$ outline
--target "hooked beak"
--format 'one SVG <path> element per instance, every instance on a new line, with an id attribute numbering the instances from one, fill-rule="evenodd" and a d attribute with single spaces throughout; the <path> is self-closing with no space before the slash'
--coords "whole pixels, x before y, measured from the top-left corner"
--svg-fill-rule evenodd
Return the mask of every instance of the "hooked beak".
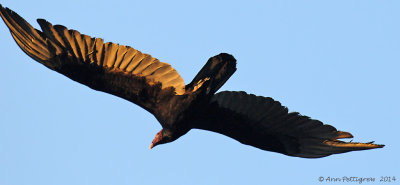
<path id="1" fill-rule="evenodd" d="M 154 145 L 152 142 L 149 148 L 150 149 L 151 149 L 155 146 Z"/>

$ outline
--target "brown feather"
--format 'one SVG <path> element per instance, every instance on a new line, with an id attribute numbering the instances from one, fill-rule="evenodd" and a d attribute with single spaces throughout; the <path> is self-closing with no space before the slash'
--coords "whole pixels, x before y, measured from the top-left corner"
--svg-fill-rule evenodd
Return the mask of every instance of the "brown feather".
<path id="1" fill-rule="evenodd" d="M 180 76 L 169 64 L 163 63 L 147 54 L 143 54 L 133 48 L 116 44 L 110 42 L 104 43 L 102 39 L 89 37 L 74 30 L 69 30 L 65 27 L 60 25 L 52 25 L 44 19 L 37 19 L 43 31 L 36 30 L 19 15 L 7 8 L 1 7 L 0 15 L 5 22 L 17 43 L 23 51 L 35 60 L 52 69 L 63 74 L 72 79 L 88 86 L 94 89 L 110 93 L 133 102 L 154 113 L 155 106 L 155 102 L 147 102 L 135 96 L 139 96 L 138 92 L 149 92 L 143 90 L 150 89 L 160 91 L 171 88 L 175 90 L 170 93 L 177 94 L 183 94 L 185 85 L 183 80 Z M 163 75 L 151 75 L 156 70 L 165 66 L 169 68 L 168 73 Z M 155 101 L 158 97 L 148 98 L 148 101 Z M 130 79 L 128 84 L 123 84 L 129 81 L 121 81 L 121 79 Z M 158 87 L 159 83 L 161 88 L 152 88 L 152 86 Z M 152 65 L 154 68 L 147 68 Z"/>
<path id="2" fill-rule="evenodd" d="M 280 103 L 269 98 L 248 94 L 244 92 L 235 92 L 225 91 L 214 95 L 209 106 L 200 121 L 196 122 L 195 128 L 213 131 L 233 138 L 245 144 L 254 146 L 264 150 L 272 151 L 282 153 L 286 155 L 309 158 L 323 157 L 333 154 L 359 150 L 363 150 L 383 147 L 383 145 L 379 145 L 368 143 L 358 143 L 338 141 L 339 138 L 349 138 L 353 136 L 347 132 L 337 131 L 332 125 L 325 125 L 321 122 L 299 114 L 295 112 L 289 113 L 287 108 L 281 105 Z"/>
<path id="3" fill-rule="evenodd" d="M 35 29 L 19 15 L 7 8 L 0 7 L 0 14 L 18 45 L 26 54 L 43 65 L 93 89 L 112 94 L 137 104 L 153 114 L 164 128 L 157 135 L 151 146 L 174 141 L 193 128 L 205 129 L 226 135 L 237 140 L 242 143 L 266 150 L 293 156 L 309 158 L 324 157 L 332 154 L 383 147 L 372 143 L 362 143 L 344 142 L 336 139 L 353 137 L 350 133 L 336 130 L 334 127 L 295 112 L 289 113 L 287 108 L 271 98 L 252 95 L 244 92 L 231 92 L 227 91 L 214 94 L 231 76 L 236 70 L 236 59 L 231 55 L 224 53 L 211 57 L 191 82 L 186 87 L 180 75 L 170 65 L 130 47 L 109 42 L 105 43 L 102 39 L 88 36 L 60 25 L 53 25 L 43 19 L 37 19 L 42 31 Z"/>

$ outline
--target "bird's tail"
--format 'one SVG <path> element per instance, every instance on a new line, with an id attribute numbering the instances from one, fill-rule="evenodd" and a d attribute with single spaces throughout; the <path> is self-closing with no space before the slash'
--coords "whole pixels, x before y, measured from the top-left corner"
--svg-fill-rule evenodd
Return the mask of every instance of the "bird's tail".
<path id="1" fill-rule="evenodd" d="M 236 59 L 232 55 L 224 53 L 220 54 L 210 58 L 205 65 L 194 78 L 191 83 L 186 86 L 186 92 L 193 92 L 198 90 L 202 91 L 205 90 L 207 94 L 214 94 L 232 75 L 236 70 Z"/>

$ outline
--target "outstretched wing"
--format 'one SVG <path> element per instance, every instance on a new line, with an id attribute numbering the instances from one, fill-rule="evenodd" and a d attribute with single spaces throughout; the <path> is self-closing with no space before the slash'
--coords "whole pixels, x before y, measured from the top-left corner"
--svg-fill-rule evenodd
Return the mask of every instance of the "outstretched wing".
<path id="1" fill-rule="evenodd" d="M 254 95 L 243 92 L 233 92 L 225 91 L 214 95 L 207 109 L 206 117 L 203 117 L 201 122 L 196 123 L 195 127 L 201 129 L 212 131 L 223 134 L 237 140 L 242 143 L 256 147 L 265 150 L 276 152 L 291 156 L 310 158 L 317 158 L 339 153 L 383 147 L 385 145 L 378 145 L 370 143 L 365 143 L 345 142 L 336 140 L 342 138 L 352 138 L 353 136 L 347 132 L 338 131 L 332 126 L 324 124 L 320 121 L 311 119 L 296 112 L 288 113 L 288 109 L 273 99 Z"/>
<path id="2" fill-rule="evenodd" d="M 41 19 L 37 19 L 42 31 L 35 29 L 19 15 L 8 8 L 3 8 L 0 4 L 0 14 L 20 48 L 29 56 L 43 65 L 93 89 L 109 93 L 125 99 L 137 104 L 152 113 L 157 105 L 157 101 L 161 94 L 164 96 L 172 96 L 176 94 L 183 94 L 185 90 L 184 82 L 180 75 L 169 64 L 161 62 L 149 55 L 143 53 L 128 46 L 119 45 L 109 42 L 105 44 L 101 38 L 94 38 L 80 33 L 74 30 L 68 30 L 66 27 L 59 25 L 52 26 L 48 21 Z"/>

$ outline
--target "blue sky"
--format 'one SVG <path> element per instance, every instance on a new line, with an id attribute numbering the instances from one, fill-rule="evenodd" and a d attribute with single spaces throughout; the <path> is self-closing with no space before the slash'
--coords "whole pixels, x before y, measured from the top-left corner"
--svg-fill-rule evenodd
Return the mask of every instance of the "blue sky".
<path id="1" fill-rule="evenodd" d="M 31 1 L 3 0 L 2 5 L 13 9 L 37 28 L 36 18 L 44 18 L 55 24 L 61 24 L 85 34 L 133 47 L 171 64 L 188 83 L 210 57 L 222 52 L 232 53 L 238 61 L 237 71 L 220 90 L 242 90 L 259 95 L 271 97 L 288 107 L 290 111 L 296 111 L 334 126 L 338 129 L 351 132 L 355 136 L 354 141 L 373 141 L 387 146 L 382 149 L 342 154 L 319 159 L 301 159 L 261 150 L 241 144 L 227 137 L 206 131 L 194 130 L 172 143 L 158 146 L 152 150 L 148 148 L 154 136 L 161 128 L 154 117 L 134 104 L 108 94 L 92 90 L 48 69 L 26 56 L 13 41 L 4 23 L 0 23 L 0 51 L 2 58 L 0 62 L 0 185 L 65 185 L 156 184 L 175 185 L 192 184 L 196 185 L 215 184 L 221 185 L 242 184 L 262 185 L 267 184 L 337 184 L 317 181 L 319 177 L 372 177 L 379 181 L 382 176 L 396 176 L 400 182 L 400 149 L 398 144 L 400 89 L 398 85 L 400 64 L 400 2 L 395 0 L 379 1 L 346 0 L 330 1 L 307 0 L 303 1 L 211 1 L 205 0 L 196 2 L 182 1 L 82 1 L 78 0 L 60 1 L 39 0 Z"/>

